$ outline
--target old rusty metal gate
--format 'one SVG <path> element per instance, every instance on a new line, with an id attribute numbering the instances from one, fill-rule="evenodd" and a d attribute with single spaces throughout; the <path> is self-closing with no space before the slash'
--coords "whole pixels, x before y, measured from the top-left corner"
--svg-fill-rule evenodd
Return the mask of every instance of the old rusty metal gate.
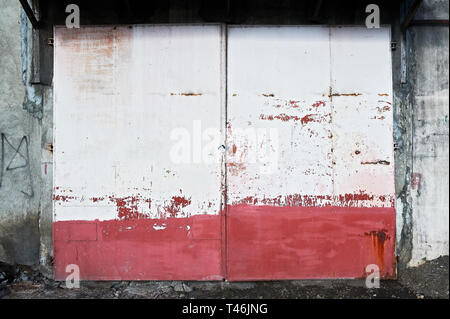
<path id="1" fill-rule="evenodd" d="M 82 279 L 111 280 L 177 279 L 192 280 L 240 280 L 365 277 L 367 265 L 376 264 L 383 278 L 395 278 L 395 235 L 393 129 L 390 28 L 299 26 L 267 27 L 226 27 L 222 25 L 145 25 L 109 27 L 55 28 L 54 111 L 54 239 L 55 279 L 66 279 L 66 265 L 78 264 Z"/>

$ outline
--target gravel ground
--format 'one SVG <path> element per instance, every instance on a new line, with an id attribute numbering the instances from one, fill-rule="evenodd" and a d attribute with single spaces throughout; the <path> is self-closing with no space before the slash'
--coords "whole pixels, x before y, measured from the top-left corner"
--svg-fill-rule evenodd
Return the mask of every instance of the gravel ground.
<path id="1" fill-rule="evenodd" d="M 380 289 L 367 289 L 363 280 L 310 280 L 292 281 L 246 282 L 233 283 L 227 282 L 179 282 L 161 281 L 131 282 L 82 282 L 80 289 L 67 289 L 64 282 L 57 282 L 48 279 L 30 269 L 23 267 L 16 271 L 13 282 L 0 284 L 0 298 L 10 299 L 23 298 L 112 298 L 117 299 L 154 298 L 222 298 L 239 299 L 252 298 L 256 299 L 277 298 L 288 298 L 315 299 L 319 298 L 344 299 L 410 298 L 415 299 L 442 298 L 449 299 L 449 257 L 445 256 L 432 261 L 425 262 L 422 266 L 401 271 L 398 280 L 381 281 Z"/>

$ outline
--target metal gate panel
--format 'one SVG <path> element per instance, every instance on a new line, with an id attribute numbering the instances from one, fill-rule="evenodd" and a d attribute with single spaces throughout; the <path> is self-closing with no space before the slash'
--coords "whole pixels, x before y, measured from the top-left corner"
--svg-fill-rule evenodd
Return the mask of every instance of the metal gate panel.
<path id="1" fill-rule="evenodd" d="M 395 277 L 394 243 L 395 229 L 392 130 L 392 92 L 389 29 L 305 27 L 230 27 L 228 36 L 227 103 L 227 202 L 226 243 L 221 234 L 225 226 L 221 214 L 225 194 L 221 158 L 222 135 L 205 153 L 202 144 L 205 128 L 219 131 L 224 124 L 224 34 L 221 26 L 151 26 L 83 28 L 79 30 L 55 28 L 55 109 L 54 234 L 55 278 L 64 279 L 67 264 L 79 264 L 82 279 L 181 279 L 206 280 L 226 278 L 232 280 L 349 277 L 366 276 L 365 266 L 377 264 L 383 277 Z M 188 158 L 177 153 L 188 148 Z"/>
<path id="2" fill-rule="evenodd" d="M 234 280 L 365 277 L 367 264 L 376 264 L 384 278 L 396 276 L 394 255 L 395 229 L 392 118 L 392 91 L 389 29 L 306 27 L 283 27 L 230 27 L 228 34 L 228 65 L 227 195 L 227 279 Z"/>
<path id="3" fill-rule="evenodd" d="M 202 132 L 201 124 L 220 130 L 224 122 L 222 70 L 224 70 L 222 28 L 216 25 L 199 26 L 147 26 L 85 27 L 78 29 L 55 28 L 54 127 L 55 160 L 54 175 L 54 240 L 55 276 L 58 280 L 66 278 L 65 267 L 69 264 L 77 264 L 80 268 L 81 279 L 110 280 L 165 279 L 222 280 L 221 211 L 223 189 L 220 142 L 200 159 L 194 149 L 197 131 Z M 180 154 L 179 145 L 187 146 L 186 153 Z"/>

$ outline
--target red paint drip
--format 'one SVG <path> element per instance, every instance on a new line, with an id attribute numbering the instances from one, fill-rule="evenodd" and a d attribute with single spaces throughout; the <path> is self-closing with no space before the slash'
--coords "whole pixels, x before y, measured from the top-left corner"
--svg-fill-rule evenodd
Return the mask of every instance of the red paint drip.
<path id="1" fill-rule="evenodd" d="M 376 230 L 368 232 L 364 234 L 369 237 L 371 241 L 373 250 L 377 260 L 377 264 L 380 268 L 380 271 L 383 272 L 385 251 L 385 244 L 390 238 L 387 234 L 387 230 L 385 229 L 381 229 L 383 230 Z"/>

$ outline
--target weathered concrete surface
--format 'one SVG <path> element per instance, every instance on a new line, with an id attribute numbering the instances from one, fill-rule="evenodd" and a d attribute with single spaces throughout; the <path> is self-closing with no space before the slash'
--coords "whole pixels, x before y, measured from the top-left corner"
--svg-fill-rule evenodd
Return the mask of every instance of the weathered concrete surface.
<path id="1" fill-rule="evenodd" d="M 12 264 L 39 265 L 39 259 L 49 275 L 51 262 L 52 208 L 52 104 L 51 87 L 30 84 L 31 74 L 32 37 L 30 25 L 18 2 L 14 0 L 5 0 L 0 3 L 2 18 L 0 26 L 0 98 L 0 172 L 0 261 Z"/>
<path id="2" fill-rule="evenodd" d="M 21 13 L 19 3 L 13 0 L 8 0 L 0 2 L 0 10 L 2 14 L 2 21 L 0 25 L 0 76 L 0 123 L 1 143 L 2 147 L 0 157 L 1 172 L 0 177 L 0 260 L 10 263 L 30 264 L 36 264 L 39 254 L 39 224 L 40 186 L 40 129 L 39 124 L 33 116 L 23 109 L 22 102 L 24 101 L 25 87 L 22 77 L 21 40 Z"/>
<path id="3" fill-rule="evenodd" d="M 411 190 L 412 216 L 412 252 L 409 266 L 419 265 L 425 259 L 430 260 L 449 253 L 449 101 L 449 31 L 448 26 L 412 26 L 408 31 L 410 35 L 408 58 L 410 64 L 408 78 L 410 82 L 412 110 L 412 165 L 410 186 Z M 424 1 L 415 19 L 448 19 L 449 9 L 448 1 Z"/>

